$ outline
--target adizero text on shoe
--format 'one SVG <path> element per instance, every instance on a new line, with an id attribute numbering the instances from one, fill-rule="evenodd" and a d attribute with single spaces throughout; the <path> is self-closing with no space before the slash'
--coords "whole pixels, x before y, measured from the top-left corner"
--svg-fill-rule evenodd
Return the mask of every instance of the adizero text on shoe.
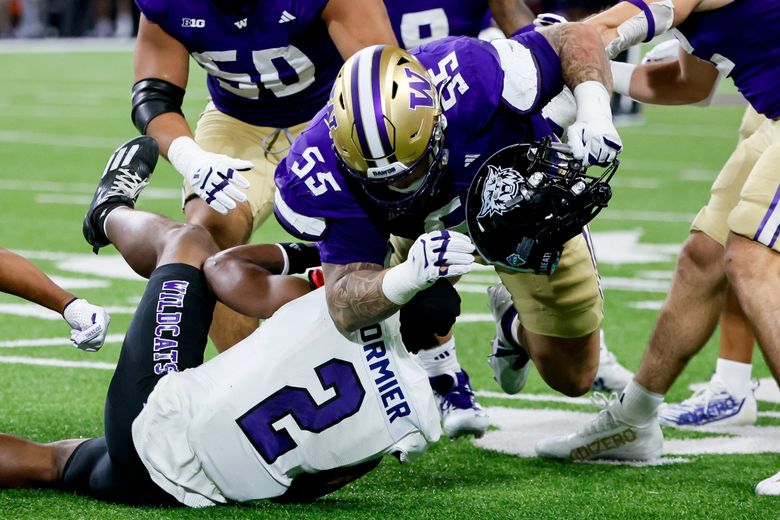
<path id="1" fill-rule="evenodd" d="M 541 457 L 565 460 L 576 462 L 597 459 L 641 461 L 650 461 L 660 457 L 663 444 L 663 436 L 657 420 L 655 416 L 644 425 L 631 425 L 616 418 L 616 408 L 620 403 L 614 400 L 592 420 L 572 434 L 550 437 L 540 440 L 535 447 L 536 453 Z"/>
<path id="2" fill-rule="evenodd" d="M 508 312 L 512 309 L 513 303 L 510 294 L 502 283 L 488 288 L 488 306 L 493 316 L 496 328 L 496 335 L 492 341 L 492 352 L 488 360 L 494 375 L 495 380 L 505 393 L 515 394 L 521 391 L 526 382 L 530 368 L 529 357 L 523 348 L 512 345 L 504 333 L 502 322 L 509 317 Z"/>
<path id="3" fill-rule="evenodd" d="M 691 397 L 679 403 L 663 404 L 659 407 L 658 415 L 661 425 L 681 427 L 686 426 L 694 427 L 701 426 L 750 425 L 755 424 L 757 417 L 757 403 L 752 390 L 745 396 L 738 396 L 731 393 L 716 373 L 708 383 Z"/>
<path id="4" fill-rule="evenodd" d="M 435 396 L 439 403 L 444 432 L 452 439 L 467 435 L 478 437 L 483 436 L 488 427 L 489 420 L 487 414 L 481 406 L 477 403 L 469 382 L 468 374 L 464 371 L 449 373 L 429 378 Z"/>
<path id="5" fill-rule="evenodd" d="M 149 183 L 149 179 L 155 167 L 159 154 L 159 147 L 155 140 L 146 136 L 139 136 L 121 145 L 109 158 L 83 222 L 83 234 L 88 243 L 93 246 L 93 251 L 97 253 L 99 248 L 109 244 L 103 228 L 105 219 L 109 212 L 118 206 L 125 206 L 133 208 L 140 192 Z"/>

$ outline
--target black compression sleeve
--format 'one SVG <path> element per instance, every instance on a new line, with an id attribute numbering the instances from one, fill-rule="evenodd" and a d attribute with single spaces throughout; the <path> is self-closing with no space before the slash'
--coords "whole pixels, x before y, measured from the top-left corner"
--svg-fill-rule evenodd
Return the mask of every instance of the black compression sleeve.
<path id="1" fill-rule="evenodd" d="M 132 90 L 132 105 L 131 118 L 136 127 L 142 134 L 146 134 L 146 130 L 152 119 L 164 113 L 173 112 L 183 115 L 181 108 L 185 92 L 184 89 L 167 81 L 155 78 L 146 78 L 134 83 Z"/>

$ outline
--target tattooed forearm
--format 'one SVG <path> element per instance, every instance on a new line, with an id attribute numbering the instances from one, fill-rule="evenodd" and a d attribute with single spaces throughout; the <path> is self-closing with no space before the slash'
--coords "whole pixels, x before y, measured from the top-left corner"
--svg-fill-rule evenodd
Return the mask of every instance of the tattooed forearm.
<path id="1" fill-rule="evenodd" d="M 338 330 L 344 334 L 352 332 L 363 326 L 371 324 L 388 317 L 397 311 L 400 307 L 387 299 L 382 290 L 382 281 L 385 273 L 381 265 L 370 263 L 354 263 L 343 265 L 322 263 L 326 284 L 326 297 L 330 314 Z"/>
<path id="2" fill-rule="evenodd" d="M 559 56 L 564 80 L 568 87 L 573 89 L 580 83 L 591 80 L 601 82 L 610 92 L 612 88 L 612 80 L 609 61 L 600 38 L 596 30 L 586 25 L 579 23 L 568 23 L 564 24 L 557 24 L 541 31 Z"/>

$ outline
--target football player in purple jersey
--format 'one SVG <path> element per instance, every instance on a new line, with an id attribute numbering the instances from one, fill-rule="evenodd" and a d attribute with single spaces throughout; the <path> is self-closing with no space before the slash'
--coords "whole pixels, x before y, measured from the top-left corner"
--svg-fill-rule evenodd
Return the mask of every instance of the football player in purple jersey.
<path id="1" fill-rule="evenodd" d="M 110 320 L 108 313 L 101 307 L 93 305 L 59 286 L 29 260 L 4 248 L 0 248 L 0 292 L 12 294 L 61 314 L 71 328 L 70 342 L 77 348 L 94 353 L 102 347 Z"/>
<path id="2" fill-rule="evenodd" d="M 522 0 L 474 0 L 470 1 L 448 0 L 384 0 L 393 30 L 400 45 L 408 49 L 449 36 L 478 36 L 490 20 L 492 14 L 507 35 L 533 22 L 534 16 Z M 418 351 L 418 356 L 431 377 L 431 383 L 442 405 L 442 420 L 449 435 L 454 438 L 466 434 L 482 435 L 488 428 L 488 417 L 476 400 L 470 387 L 458 383 L 467 381 L 468 375 L 463 371 L 457 358 L 455 338 L 449 330 L 445 335 L 436 335 L 435 341 L 439 346 L 428 348 L 433 343 L 427 335 L 419 335 L 420 345 L 408 345 L 412 351 Z M 430 329 L 432 309 L 441 308 L 447 296 L 454 300 L 451 305 L 459 306 L 460 300 L 455 292 L 439 290 L 435 299 L 432 291 L 426 292 L 427 298 L 418 298 L 406 311 L 409 318 L 406 326 L 411 328 L 414 318 L 420 321 L 419 330 Z M 393 236 L 391 241 L 395 249 L 406 250 L 412 245 L 409 240 Z"/>
<path id="3" fill-rule="evenodd" d="M 244 243 L 271 213 L 274 189 L 273 170 L 286 153 L 293 138 L 325 102 L 338 69 L 345 58 L 367 45 L 396 42 L 381 0 L 350 1 L 346 0 L 197 1 L 137 0 L 142 13 L 135 51 L 132 119 L 138 130 L 159 140 L 161 152 L 184 178 L 185 200 L 184 211 L 187 222 L 200 224 L 210 231 L 221 249 Z M 190 55 L 206 72 L 210 101 L 199 118 L 194 136 L 180 108 L 187 84 Z M 217 309 L 212 339 L 220 352 L 256 329 L 258 321 L 238 314 L 220 305 Z"/>
<path id="4" fill-rule="evenodd" d="M 296 236 L 318 241 L 324 271 L 330 311 L 338 327 L 346 334 L 377 317 L 389 315 L 444 279 L 466 274 L 472 267 L 474 248 L 465 234 L 465 195 L 482 162 L 504 147 L 552 135 L 539 110 L 567 83 L 581 101 L 578 122 L 569 130 L 573 154 L 586 164 L 610 163 L 622 148 L 609 111 L 610 74 L 601 42 L 584 24 L 563 24 L 488 43 L 472 38 L 447 38 L 413 49 L 410 54 L 394 48 L 378 46 L 364 49 L 345 64 L 336 81 L 330 101 L 294 143 L 290 155 L 277 167 L 275 212 L 282 225 Z M 524 384 L 531 358 L 549 385 L 567 395 L 579 395 L 590 389 L 598 364 L 601 294 L 587 236 L 578 233 L 562 251 L 524 251 L 526 264 L 499 268 L 502 283 L 491 291 L 491 306 L 500 308 L 493 358 L 498 381 L 507 392 L 518 392 Z M 387 268 L 386 259 L 390 234 L 408 239 L 408 251 L 395 251 Z"/>
<path id="5" fill-rule="evenodd" d="M 774 36 L 780 28 L 780 4 L 770 0 L 735 2 L 728 0 L 667 0 L 652 2 L 630 0 L 588 20 L 600 30 L 611 55 L 672 28 L 682 47 L 678 60 L 634 66 L 623 64 L 613 68 L 616 88 L 640 101 L 664 104 L 695 103 L 707 99 L 720 73 L 729 76 L 754 109 L 765 117 L 751 135 L 740 142 L 713 185 L 709 202 L 697 216 L 677 264 L 674 281 L 634 381 L 628 385 L 620 400 L 609 405 L 594 422 L 567 436 L 547 439 L 536 446 L 540 455 L 568 459 L 575 453 L 586 453 L 588 458 L 602 457 L 646 460 L 660 455 L 663 441 L 656 415 L 664 395 L 689 360 L 700 349 L 712 333 L 730 285 L 753 328 L 774 377 L 780 380 L 780 331 L 771 310 L 780 306 L 780 269 L 777 204 L 780 194 L 780 171 L 776 166 L 780 157 L 780 49 Z M 630 429 L 632 441 L 604 451 L 576 450 L 594 439 Z M 776 475 L 758 485 L 758 494 L 779 494 Z"/>

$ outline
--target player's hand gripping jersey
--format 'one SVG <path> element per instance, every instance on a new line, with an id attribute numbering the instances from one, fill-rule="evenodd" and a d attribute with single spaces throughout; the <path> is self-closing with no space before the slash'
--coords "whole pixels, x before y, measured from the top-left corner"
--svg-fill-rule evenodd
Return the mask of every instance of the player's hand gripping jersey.
<path id="1" fill-rule="evenodd" d="M 384 263 L 389 234 L 413 239 L 424 232 L 439 229 L 454 229 L 465 232 L 465 197 L 472 180 L 482 163 L 495 152 L 511 144 L 533 141 L 552 134 L 548 124 L 538 112 L 563 86 L 559 58 L 542 35 L 532 31 L 508 39 L 496 40 L 490 43 L 467 37 L 447 38 L 410 51 L 427 70 L 440 94 L 440 101 L 446 120 L 444 145 L 448 152 L 446 171 L 437 194 L 419 212 L 390 215 L 379 213 L 362 197 L 361 190 L 340 169 L 329 133 L 329 125 L 335 124 L 325 108 L 319 113 L 296 141 L 289 155 L 276 170 L 275 214 L 284 227 L 295 236 L 318 241 L 322 262 L 338 264 L 357 262 Z M 419 91 L 413 94 L 414 102 L 432 106 L 434 93 L 427 88 L 427 82 L 421 80 Z M 355 124 L 376 125 L 372 118 L 365 116 Z M 366 88 L 372 88 L 370 70 L 366 70 Z"/>
<path id="2" fill-rule="evenodd" d="M 353 465 L 391 453 L 399 453 L 404 461 L 425 450 L 427 443 L 438 440 L 440 433 L 438 411 L 426 374 L 402 345 L 397 315 L 381 323 L 358 330 L 350 342 L 337 331 L 327 311 L 323 288 L 287 304 L 248 338 L 200 367 L 167 375 L 157 384 L 144 409 L 133 424 L 133 439 L 138 452 L 154 481 L 184 504 L 195 507 L 227 502 L 269 498 L 283 494 L 297 475 Z"/>
<path id="3" fill-rule="evenodd" d="M 325 102 L 334 79 L 343 61 L 331 39 L 320 16 L 328 0 L 273 0 L 258 2 L 244 2 L 242 7 L 228 9 L 225 5 L 242 3 L 207 0 L 191 0 L 184 2 L 165 0 L 137 0 L 137 4 L 145 16 L 182 44 L 208 74 L 207 85 L 212 100 L 219 111 L 253 125 L 269 127 L 288 127 L 309 120 Z"/>

